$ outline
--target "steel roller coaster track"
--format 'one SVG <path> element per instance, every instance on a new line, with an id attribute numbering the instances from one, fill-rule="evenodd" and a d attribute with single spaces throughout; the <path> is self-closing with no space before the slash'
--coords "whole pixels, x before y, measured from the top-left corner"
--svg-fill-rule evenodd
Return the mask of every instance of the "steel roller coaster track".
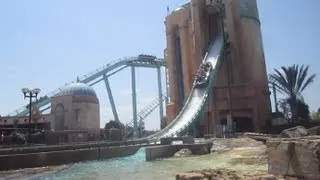
<path id="1" fill-rule="evenodd" d="M 114 61 L 103 66 L 85 75 L 78 77 L 78 79 L 66 84 L 63 86 L 41 97 L 35 102 L 38 109 L 42 112 L 50 108 L 51 97 L 52 97 L 61 92 L 64 88 L 70 84 L 78 81 L 92 86 L 104 80 L 110 76 L 128 67 L 136 67 L 155 68 L 159 68 L 167 65 L 166 61 L 161 58 L 156 58 L 155 56 L 143 55 L 138 55 L 140 56 L 124 58 Z M 24 116 L 28 115 L 28 104 L 8 114 L 7 116 Z"/>

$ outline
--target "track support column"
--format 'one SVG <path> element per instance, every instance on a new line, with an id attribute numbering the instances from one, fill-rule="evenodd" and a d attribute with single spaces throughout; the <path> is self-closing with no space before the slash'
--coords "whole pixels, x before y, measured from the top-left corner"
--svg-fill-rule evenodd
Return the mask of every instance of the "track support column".
<path id="1" fill-rule="evenodd" d="M 119 120 L 117 112 L 114 101 L 110 86 L 108 79 L 108 77 L 104 74 L 103 73 L 103 78 L 105 82 L 106 87 L 108 95 L 112 110 L 114 118 L 115 121 L 118 122 L 119 122 Z"/>
<path id="2" fill-rule="evenodd" d="M 161 74 L 161 67 L 159 67 L 161 66 L 157 67 L 157 71 L 158 85 L 158 90 L 159 106 L 159 110 L 160 122 L 160 126 L 161 128 L 161 124 L 163 116 L 163 103 L 162 99 L 163 99 L 162 93 L 162 89 Z"/>
<path id="3" fill-rule="evenodd" d="M 132 84 L 132 98 L 133 114 L 133 123 L 134 121 L 133 128 L 134 131 L 133 132 L 134 137 L 137 137 L 138 132 L 137 125 L 137 111 L 136 94 L 136 90 L 135 73 L 135 67 L 133 66 L 131 66 L 131 70 Z"/>

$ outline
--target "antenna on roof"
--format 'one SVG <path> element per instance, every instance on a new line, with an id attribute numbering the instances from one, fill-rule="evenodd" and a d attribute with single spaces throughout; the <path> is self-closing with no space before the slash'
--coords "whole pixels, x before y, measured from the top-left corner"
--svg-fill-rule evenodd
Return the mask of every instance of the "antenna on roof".
<path id="1" fill-rule="evenodd" d="M 77 83 L 81 82 L 80 81 L 79 76 L 77 76 Z"/>
<path id="2" fill-rule="evenodd" d="M 170 10 L 168 5 L 167 7 L 167 15 L 171 14 L 170 13 Z"/>

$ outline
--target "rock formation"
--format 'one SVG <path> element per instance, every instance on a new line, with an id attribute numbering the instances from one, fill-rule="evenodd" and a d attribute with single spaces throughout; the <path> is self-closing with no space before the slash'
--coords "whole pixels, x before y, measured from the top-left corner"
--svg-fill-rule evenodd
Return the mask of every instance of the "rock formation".
<path id="1" fill-rule="evenodd" d="M 274 138 L 268 139 L 267 143 L 268 165 L 268 172 L 274 174 L 278 174 L 292 176 L 300 178 L 313 179 L 320 179 L 320 136 L 306 136 L 308 137 L 288 138 Z M 290 132 L 297 132 L 299 131 L 286 131 L 288 136 L 295 136 L 298 134 Z M 304 130 L 299 132 L 301 134 L 304 134 Z"/>
<path id="2" fill-rule="evenodd" d="M 307 129 L 302 126 L 297 126 L 295 127 L 283 130 L 280 134 L 280 137 L 289 138 L 299 137 L 308 136 L 309 134 Z"/>
<path id="3" fill-rule="evenodd" d="M 320 126 L 316 126 L 308 129 L 308 134 L 311 135 L 320 135 Z"/>
<path id="4" fill-rule="evenodd" d="M 285 179 L 280 176 L 270 175 L 263 173 L 257 174 L 243 173 L 227 169 L 204 169 L 206 170 L 191 171 L 184 173 L 180 173 L 176 175 L 176 180 L 281 180 L 279 179 L 283 180 Z"/>
<path id="5" fill-rule="evenodd" d="M 176 157 L 184 157 L 189 156 L 193 153 L 187 148 L 184 148 L 180 150 L 173 155 Z"/>

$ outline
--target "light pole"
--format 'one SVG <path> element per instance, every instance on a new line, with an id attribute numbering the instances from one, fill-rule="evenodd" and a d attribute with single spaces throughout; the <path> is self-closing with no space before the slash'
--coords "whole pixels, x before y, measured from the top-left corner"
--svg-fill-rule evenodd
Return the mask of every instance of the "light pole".
<path id="1" fill-rule="evenodd" d="M 32 109 L 31 104 L 32 106 L 32 98 L 36 98 L 37 100 L 37 95 L 39 94 L 41 90 L 39 88 L 35 88 L 31 90 L 32 89 L 26 88 L 22 88 L 22 90 L 21 90 L 24 95 L 24 99 L 27 98 L 29 98 L 29 121 L 28 130 L 29 134 L 28 135 L 28 142 L 30 142 L 31 130 L 31 123 Z"/>

